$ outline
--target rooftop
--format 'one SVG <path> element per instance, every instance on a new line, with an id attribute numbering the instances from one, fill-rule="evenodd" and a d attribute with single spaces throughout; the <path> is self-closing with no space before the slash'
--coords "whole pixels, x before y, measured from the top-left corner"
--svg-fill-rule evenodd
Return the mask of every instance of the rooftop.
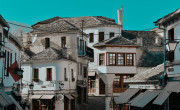
<path id="1" fill-rule="evenodd" d="M 96 47 L 109 46 L 139 46 L 137 44 L 130 40 L 129 40 L 122 36 L 115 36 L 117 37 L 113 37 L 109 39 L 103 41 L 95 44 L 92 46 Z"/>
<path id="2" fill-rule="evenodd" d="M 154 22 L 155 23 L 157 24 L 155 25 L 160 24 L 161 24 L 165 22 L 174 18 L 175 17 L 179 16 L 180 12 L 180 9 L 175 10 L 174 12 L 172 12 L 165 16 L 161 18 Z"/>
<path id="3" fill-rule="evenodd" d="M 138 63 L 138 67 L 154 67 L 158 65 L 163 63 L 164 55 L 164 53 L 162 52 L 156 51 L 150 52 L 152 51 L 145 51 Z"/>
<path id="4" fill-rule="evenodd" d="M 125 81 L 126 83 L 141 82 L 156 81 L 158 81 L 161 74 L 164 70 L 164 64 L 161 64 L 157 66 L 147 70 L 141 73 L 137 74 L 133 77 L 128 79 Z"/>

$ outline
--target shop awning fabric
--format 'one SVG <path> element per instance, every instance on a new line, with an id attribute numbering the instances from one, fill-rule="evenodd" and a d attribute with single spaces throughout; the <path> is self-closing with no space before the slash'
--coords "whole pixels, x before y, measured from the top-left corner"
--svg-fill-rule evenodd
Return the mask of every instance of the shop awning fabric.
<path id="1" fill-rule="evenodd" d="M 8 95 L 1 89 L 0 90 L 0 105 L 4 107 L 5 107 L 14 103 Z"/>
<path id="2" fill-rule="evenodd" d="M 64 95 L 69 99 L 75 99 L 70 95 Z"/>
<path id="3" fill-rule="evenodd" d="M 150 102 L 159 94 L 161 90 L 156 90 L 150 91 L 148 90 L 146 91 L 142 93 L 141 93 L 130 101 L 128 103 L 132 106 L 143 108 L 144 107 Z"/>
<path id="4" fill-rule="evenodd" d="M 116 104 L 122 104 L 127 103 L 130 99 L 131 98 L 139 91 L 141 90 L 139 89 L 134 89 L 130 88 L 128 89 L 124 92 L 118 97 L 115 99 Z"/>
<path id="5" fill-rule="evenodd" d="M 180 82 L 176 81 L 174 82 L 168 82 L 168 83 L 165 87 L 161 92 L 158 97 L 154 100 L 153 104 L 160 105 L 162 105 L 166 100 L 172 92 L 180 92 Z"/>
<path id="6" fill-rule="evenodd" d="M 54 96 L 55 95 L 44 95 L 39 99 L 52 99 Z"/>
<path id="7" fill-rule="evenodd" d="M 41 95 L 33 95 L 32 94 L 31 99 L 39 99 L 43 96 Z"/>
<path id="8" fill-rule="evenodd" d="M 24 110 L 22 108 L 13 97 L 14 96 L 9 95 L 9 96 L 16 106 L 19 110 Z"/>
<path id="9" fill-rule="evenodd" d="M 90 71 L 89 73 L 88 71 L 88 76 L 95 76 L 96 72 L 94 71 Z"/>

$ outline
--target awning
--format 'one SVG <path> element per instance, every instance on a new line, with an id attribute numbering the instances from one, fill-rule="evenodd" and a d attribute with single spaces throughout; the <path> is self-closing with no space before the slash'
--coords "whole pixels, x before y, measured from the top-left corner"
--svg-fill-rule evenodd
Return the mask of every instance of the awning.
<path id="1" fill-rule="evenodd" d="M 143 93 L 140 93 L 137 97 L 133 98 L 131 101 L 127 102 L 132 106 L 143 108 L 144 107 L 150 102 L 159 94 L 161 90 L 156 90 L 150 91 L 148 90 Z"/>
<path id="2" fill-rule="evenodd" d="M 72 94 L 73 97 L 78 97 L 78 94 Z"/>
<path id="3" fill-rule="evenodd" d="M 130 99 L 131 98 L 141 89 L 134 89 L 130 88 L 128 89 L 124 92 L 118 97 L 115 99 L 116 104 L 122 104 L 127 103 Z"/>
<path id="4" fill-rule="evenodd" d="M 69 99 L 75 99 L 70 95 L 64 95 Z"/>
<path id="5" fill-rule="evenodd" d="M 1 89 L 0 90 L 0 104 L 4 107 L 5 107 L 9 105 L 13 104 L 13 102 L 9 96 Z"/>
<path id="6" fill-rule="evenodd" d="M 33 95 L 32 94 L 31 99 L 39 99 L 43 96 L 41 95 Z"/>
<path id="7" fill-rule="evenodd" d="M 153 104 L 160 105 L 162 105 L 164 103 L 171 93 L 172 92 L 180 92 L 179 87 L 180 89 L 180 82 L 168 82 L 168 83 L 165 87 L 161 92 L 159 96 L 154 100 Z"/>
<path id="8" fill-rule="evenodd" d="M 54 96 L 55 95 L 44 95 L 39 99 L 52 99 Z"/>
<path id="9" fill-rule="evenodd" d="M 21 106 L 19 104 L 13 97 L 14 96 L 10 95 L 9 96 L 16 106 L 19 110 L 23 110 Z"/>
<path id="10" fill-rule="evenodd" d="M 86 86 L 88 85 L 83 84 L 79 84 L 78 86 L 82 88 L 88 87 Z"/>
<path id="11" fill-rule="evenodd" d="M 88 74 L 88 76 L 95 76 L 96 72 L 94 71 L 89 71 Z"/>

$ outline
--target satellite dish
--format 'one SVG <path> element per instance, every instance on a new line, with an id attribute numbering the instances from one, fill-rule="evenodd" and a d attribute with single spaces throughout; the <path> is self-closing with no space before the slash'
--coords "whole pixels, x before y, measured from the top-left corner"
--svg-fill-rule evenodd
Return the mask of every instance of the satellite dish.
<path id="1" fill-rule="evenodd" d="M 33 43 L 34 43 L 37 37 L 37 34 L 33 37 L 32 42 Z"/>
<path id="2" fill-rule="evenodd" d="M 60 101 L 64 99 L 64 95 L 60 94 L 57 96 L 57 100 L 61 100 Z"/>

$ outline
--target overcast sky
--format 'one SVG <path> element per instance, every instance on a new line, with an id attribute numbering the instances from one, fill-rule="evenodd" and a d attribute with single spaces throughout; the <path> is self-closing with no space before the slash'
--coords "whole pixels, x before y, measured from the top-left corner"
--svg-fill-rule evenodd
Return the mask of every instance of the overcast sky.
<path id="1" fill-rule="evenodd" d="M 124 18 L 123 24 L 124 30 L 143 30 L 153 28 L 155 27 L 153 23 L 153 22 L 167 14 L 174 11 L 179 8 L 180 8 L 180 0 L 0 0 L 0 13 L 5 19 L 13 21 L 16 21 L 29 24 L 30 25 L 32 25 L 37 22 L 40 21 L 57 16 L 64 17 L 68 17 L 89 16 L 104 16 L 115 19 L 117 22 L 117 10 L 121 8 L 122 4 L 123 5 L 124 13 L 123 20 Z"/>

